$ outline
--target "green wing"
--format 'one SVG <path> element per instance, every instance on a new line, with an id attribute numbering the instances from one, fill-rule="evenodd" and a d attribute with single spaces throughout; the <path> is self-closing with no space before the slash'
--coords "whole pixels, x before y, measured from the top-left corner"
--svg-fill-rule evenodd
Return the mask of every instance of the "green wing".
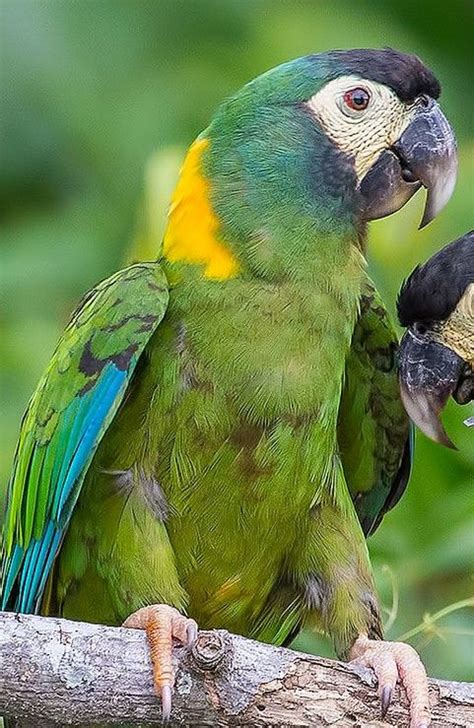
<path id="1" fill-rule="evenodd" d="M 378 293 L 372 283 L 368 280 L 361 299 L 361 312 L 354 331 L 350 353 L 346 362 L 345 381 L 339 412 L 338 439 L 345 476 L 365 535 L 373 533 L 378 526 L 384 514 L 396 504 L 404 491 L 410 477 L 412 442 L 410 424 L 400 398 L 397 371 L 396 353 L 398 346 L 396 333 Z"/>
<path id="2" fill-rule="evenodd" d="M 85 295 L 73 315 L 33 396 L 23 419 L 9 486 L 6 515 L 2 536 L 1 606 L 31 613 L 36 607 L 81 489 L 84 478 L 98 445 L 119 407 L 141 353 L 165 314 L 168 302 L 168 283 L 158 263 L 134 265 L 113 275 Z"/>

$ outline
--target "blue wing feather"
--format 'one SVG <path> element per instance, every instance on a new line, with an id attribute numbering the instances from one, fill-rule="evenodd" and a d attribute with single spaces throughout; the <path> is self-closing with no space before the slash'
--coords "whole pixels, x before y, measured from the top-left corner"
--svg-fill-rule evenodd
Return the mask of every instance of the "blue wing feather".
<path id="1" fill-rule="evenodd" d="M 97 442 L 101 429 L 104 425 L 113 403 L 127 383 L 127 371 L 118 369 L 112 364 L 108 364 L 104 369 L 95 387 L 83 395 L 78 405 L 77 399 L 68 406 L 69 412 L 65 412 L 67 422 L 72 415 L 73 425 L 63 457 L 60 471 L 54 487 L 54 497 L 51 518 L 39 539 L 32 539 L 24 554 L 24 559 L 18 593 L 14 608 L 22 612 L 30 612 L 34 609 L 43 587 L 41 577 L 48 574 L 51 566 L 49 562 L 63 534 L 65 526 L 64 510 L 82 472 L 84 474 L 97 446 Z M 18 556 L 12 558 L 6 579 L 6 585 L 10 585 L 14 580 L 14 573 Z M 9 596 L 10 589 L 5 588 L 1 607 L 4 609 Z"/>

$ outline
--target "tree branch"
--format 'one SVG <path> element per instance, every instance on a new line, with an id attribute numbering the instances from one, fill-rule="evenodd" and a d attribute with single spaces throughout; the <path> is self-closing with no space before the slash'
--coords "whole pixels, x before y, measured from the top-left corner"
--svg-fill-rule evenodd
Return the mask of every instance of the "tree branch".
<path id="1" fill-rule="evenodd" d="M 379 704 L 371 673 L 363 669 L 259 643 L 221 631 L 201 632 L 193 649 L 176 648 L 176 679 L 172 724 L 178 726 L 279 726 L 337 726 L 341 728 L 359 726 L 407 726 L 405 697 L 389 709 L 387 722 L 381 721 Z M 154 695 L 146 639 L 144 632 L 35 616 L 0 613 L 0 714 L 14 718 L 16 726 L 54 726 L 126 723 L 130 726 L 161 725 L 160 700 Z M 474 684 L 430 680 L 430 694 L 435 728 L 474 726 Z"/>

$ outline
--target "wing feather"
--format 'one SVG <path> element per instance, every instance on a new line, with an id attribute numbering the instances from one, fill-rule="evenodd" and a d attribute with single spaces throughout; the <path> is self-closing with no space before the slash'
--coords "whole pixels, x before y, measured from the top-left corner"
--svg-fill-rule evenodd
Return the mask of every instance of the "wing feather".
<path id="1" fill-rule="evenodd" d="M 376 530 L 384 514 L 396 504 L 407 486 L 411 470 L 412 440 L 409 420 L 400 399 L 396 359 L 397 335 L 378 293 L 369 279 L 362 296 L 360 315 L 354 331 L 351 348 L 346 364 L 345 379 L 339 414 L 338 429 L 338 439 L 345 475 L 364 533 L 368 535 Z"/>
<path id="2" fill-rule="evenodd" d="M 164 316 L 168 302 L 168 284 L 159 264 L 152 263 L 132 266 L 113 275 L 86 294 L 75 311 L 31 400 L 23 419 L 9 486 L 6 516 L 2 536 L 1 605 L 25 612 L 33 611 L 37 606 L 88 469 L 99 443 L 120 406 L 136 365 L 145 347 Z"/>

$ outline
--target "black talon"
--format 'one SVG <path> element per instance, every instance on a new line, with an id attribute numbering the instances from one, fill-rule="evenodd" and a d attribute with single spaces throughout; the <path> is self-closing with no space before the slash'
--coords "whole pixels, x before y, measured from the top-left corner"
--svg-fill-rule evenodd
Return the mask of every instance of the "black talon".
<path id="1" fill-rule="evenodd" d="M 381 701 L 381 715 L 382 719 L 384 718 L 390 705 L 392 697 L 392 690 L 391 686 L 386 686 L 382 688 L 380 699 Z"/>

